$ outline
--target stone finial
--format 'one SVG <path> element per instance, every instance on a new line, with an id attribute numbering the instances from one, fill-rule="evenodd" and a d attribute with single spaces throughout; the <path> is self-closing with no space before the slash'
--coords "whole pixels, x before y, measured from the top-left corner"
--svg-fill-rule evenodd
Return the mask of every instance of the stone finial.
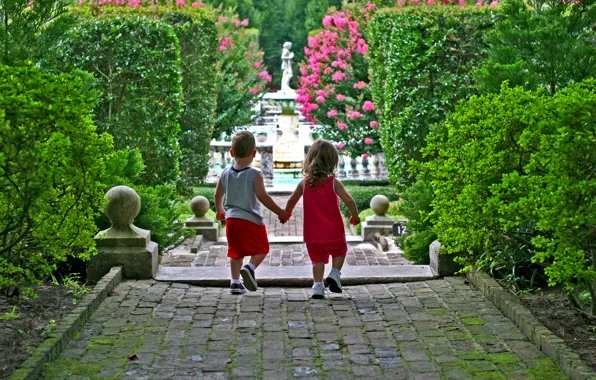
<path id="1" fill-rule="evenodd" d="M 388 210 L 390 205 L 390 201 L 389 200 L 386 196 L 382 195 L 376 195 L 371 199 L 370 206 L 371 208 L 377 216 L 385 216 L 385 215 Z"/>
<path id="2" fill-rule="evenodd" d="M 133 225 L 133 221 L 139 213 L 141 208 L 141 201 L 139 196 L 134 189 L 126 186 L 116 186 L 109 190 L 105 195 L 108 200 L 103 213 L 109 218 L 112 225 L 109 229 L 105 231 L 107 237 L 119 238 L 134 237 L 141 237 L 144 239 L 147 237 L 144 230 L 139 229 Z"/>
<path id="3" fill-rule="evenodd" d="M 202 196 L 195 196 L 190 202 L 190 208 L 194 215 L 198 218 L 204 217 L 207 212 L 208 212 L 210 205 L 209 201 L 206 197 Z"/>

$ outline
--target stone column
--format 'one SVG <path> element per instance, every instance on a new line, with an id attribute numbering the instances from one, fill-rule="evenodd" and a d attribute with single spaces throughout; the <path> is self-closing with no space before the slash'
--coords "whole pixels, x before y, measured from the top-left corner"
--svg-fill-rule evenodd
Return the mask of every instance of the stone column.
<path id="1" fill-rule="evenodd" d="M 389 199 L 383 195 L 376 195 L 371 199 L 370 205 L 375 214 L 366 218 L 361 227 L 361 233 L 363 240 L 375 240 L 376 234 L 385 235 L 392 234 L 394 219 L 385 215 L 390 205 Z"/>
<path id="2" fill-rule="evenodd" d="M 351 170 L 349 172 L 349 176 L 352 177 L 357 177 L 359 176 L 359 172 L 357 167 L 358 163 L 356 159 L 354 158 L 353 157 L 350 161 Z"/>
<path id="3" fill-rule="evenodd" d="M 274 176 L 273 169 L 273 146 L 269 145 L 257 145 L 257 150 L 261 156 L 261 170 L 264 178 L 264 182 L 266 187 L 273 187 L 273 180 Z"/>
<path id="4" fill-rule="evenodd" d="M 346 177 L 345 164 L 344 156 L 340 154 L 339 156 L 338 165 L 338 177 L 342 178 Z"/>
<path id="5" fill-rule="evenodd" d="M 205 216 L 209 209 L 210 204 L 208 199 L 203 196 L 195 196 L 190 202 L 190 208 L 194 215 L 194 216 L 186 220 L 185 225 L 188 228 L 196 231 L 197 235 L 201 235 L 206 239 L 213 241 L 217 241 L 218 237 L 218 226 L 212 219 Z M 191 244 L 191 252 L 196 253 L 196 250 L 193 252 L 193 248 L 199 243 L 201 239 L 195 239 L 195 243 Z"/>
<path id="6" fill-rule="evenodd" d="M 363 156 L 361 163 L 362 165 L 362 174 L 365 179 L 371 178 L 370 177 L 370 171 L 368 167 L 369 163 L 367 156 Z"/>
<path id="7" fill-rule="evenodd" d="M 113 266 L 123 266 L 123 277 L 131 279 L 152 279 L 157 270 L 158 262 L 158 245 L 150 240 L 150 231 L 141 229 L 133 225 L 134 220 L 141 208 L 140 196 L 131 188 L 126 186 L 118 186 L 109 190 L 106 194 L 108 202 L 104 210 L 105 215 L 110 219 L 112 225 L 109 229 L 99 232 L 94 238 L 97 249 L 97 255 L 93 256 L 87 264 L 87 280 L 93 282 L 98 282 Z"/>
<path id="8" fill-rule="evenodd" d="M 377 153 L 371 156 L 371 164 L 372 162 L 371 171 L 371 176 L 376 179 L 377 178 L 378 178 L 379 169 L 378 166 L 379 165 Z"/>
<path id="9" fill-rule="evenodd" d="M 215 169 L 216 162 L 215 157 L 215 151 L 213 147 L 210 148 L 209 157 L 209 163 L 208 161 L 209 166 L 208 177 L 213 179 L 217 178 L 217 172 Z"/>

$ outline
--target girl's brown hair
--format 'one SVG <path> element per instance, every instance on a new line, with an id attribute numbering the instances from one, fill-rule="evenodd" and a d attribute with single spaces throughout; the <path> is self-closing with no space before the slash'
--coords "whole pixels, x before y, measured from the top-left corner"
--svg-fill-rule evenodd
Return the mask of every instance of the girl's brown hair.
<path id="1" fill-rule="evenodd" d="M 313 187 L 321 180 L 332 176 L 338 163 L 339 154 L 335 146 L 327 140 L 321 139 L 316 139 L 310 148 L 304 162 L 302 171 L 305 178 L 305 183 L 310 186 Z"/>

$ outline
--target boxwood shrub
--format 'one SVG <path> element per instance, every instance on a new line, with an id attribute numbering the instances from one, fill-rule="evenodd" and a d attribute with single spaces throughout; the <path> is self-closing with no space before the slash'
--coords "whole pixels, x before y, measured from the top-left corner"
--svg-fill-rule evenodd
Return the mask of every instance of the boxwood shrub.
<path id="1" fill-rule="evenodd" d="M 16 290 L 21 289 L 21 295 L 31 294 L 26 290 L 49 277 L 56 264 L 72 256 L 87 258 L 94 249 L 93 237 L 97 231 L 94 219 L 103 202 L 104 194 L 103 179 L 107 157 L 113 150 L 111 136 L 105 133 L 98 134 L 91 118 L 96 96 L 86 88 L 90 78 L 84 73 L 53 75 L 44 74 L 34 68 L 0 66 L 0 184 L 0 288 L 4 293 L 17 294 Z"/>

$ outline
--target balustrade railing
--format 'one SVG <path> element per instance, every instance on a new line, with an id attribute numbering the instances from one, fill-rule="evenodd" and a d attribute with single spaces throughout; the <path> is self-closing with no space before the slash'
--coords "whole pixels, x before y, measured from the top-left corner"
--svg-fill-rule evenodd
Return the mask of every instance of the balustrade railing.
<path id="1" fill-rule="evenodd" d="M 378 153 L 371 156 L 365 156 L 354 158 L 340 153 L 339 161 L 336 172 L 339 179 L 359 179 L 363 180 L 380 179 L 387 179 L 388 175 L 388 171 L 385 165 L 385 153 Z M 207 182 L 216 182 L 221 171 L 233 163 L 233 159 L 229 153 L 231 146 L 231 142 L 223 141 L 214 141 L 210 143 L 209 164 L 209 169 L 207 178 Z M 274 184 L 274 177 L 275 173 L 273 159 L 273 145 L 267 142 L 263 143 L 257 143 L 256 149 L 257 153 L 253 166 L 262 171 L 266 186 L 271 188 Z M 309 145 L 305 145 L 304 150 L 305 158 L 310 147 Z M 346 163 L 349 167 L 346 172 Z"/>

